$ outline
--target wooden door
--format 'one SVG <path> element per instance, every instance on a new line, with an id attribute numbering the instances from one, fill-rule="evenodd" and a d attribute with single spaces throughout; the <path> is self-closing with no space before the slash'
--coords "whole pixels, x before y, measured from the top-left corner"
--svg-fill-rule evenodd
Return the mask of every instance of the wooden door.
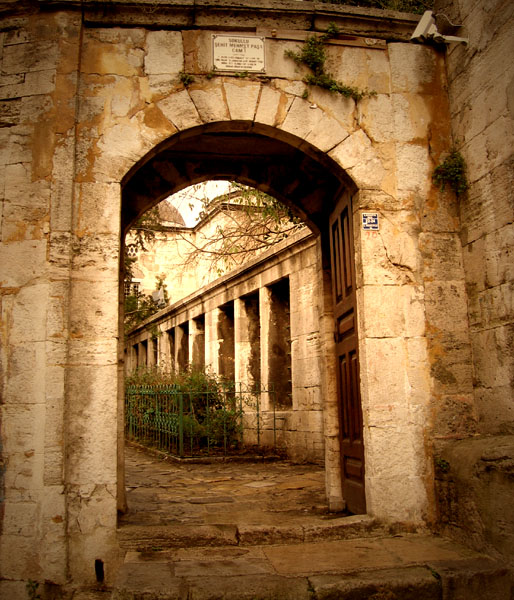
<path id="1" fill-rule="evenodd" d="M 362 412 L 360 396 L 360 386 L 358 352 L 354 252 L 351 200 L 350 195 L 344 195 L 329 219 L 332 286 L 335 322 L 335 336 L 337 360 L 337 386 L 339 399 L 341 460 L 344 499 L 348 510 L 355 514 L 366 513 L 364 481 L 364 458 Z"/>

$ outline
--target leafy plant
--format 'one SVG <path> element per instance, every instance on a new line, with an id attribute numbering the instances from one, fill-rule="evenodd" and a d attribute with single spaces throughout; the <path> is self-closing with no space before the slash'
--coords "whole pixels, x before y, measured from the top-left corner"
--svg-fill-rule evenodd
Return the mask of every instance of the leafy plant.
<path id="1" fill-rule="evenodd" d="M 195 80 L 194 76 L 183 71 L 179 71 L 179 78 L 180 82 L 185 86 L 183 87 L 188 87 L 189 85 L 195 81 Z"/>
<path id="2" fill-rule="evenodd" d="M 374 95 L 374 93 L 341 83 L 334 79 L 333 76 L 325 72 L 326 53 L 325 46 L 327 41 L 335 36 L 339 33 L 339 29 L 331 22 L 326 33 L 318 36 L 314 35 L 308 37 L 298 51 L 286 50 L 285 56 L 294 60 L 298 64 L 306 65 L 312 72 L 304 77 L 303 80 L 308 86 L 316 86 L 327 90 L 332 93 L 336 93 L 346 97 L 350 97 L 357 101 L 366 96 Z"/>
<path id="3" fill-rule="evenodd" d="M 458 150 L 452 149 L 449 154 L 441 164 L 436 167 L 432 175 L 432 179 L 435 185 L 444 191 L 447 184 L 458 195 L 465 192 L 469 187 L 466 174 L 466 165 L 464 159 Z"/>
<path id="4" fill-rule="evenodd" d="M 42 596 L 38 593 L 38 589 L 40 584 L 37 582 L 29 579 L 26 584 L 26 588 L 28 597 L 29 600 L 40 600 Z"/>
<path id="5" fill-rule="evenodd" d="M 237 402 L 233 382 L 228 382 L 206 370 L 192 367 L 180 372 L 166 371 L 158 367 L 143 367 L 136 370 L 126 378 L 126 388 L 129 392 L 131 417 L 144 427 L 151 428 L 156 415 L 167 409 L 159 404 L 160 395 L 170 394 L 174 397 L 182 396 L 184 404 L 184 413 L 182 419 L 184 433 L 198 450 L 207 447 L 233 447 L 238 445 L 240 441 L 242 423 L 241 418 L 242 414 Z M 139 395 L 143 396 L 148 393 L 154 399 L 150 405 L 143 402 L 138 402 Z"/>

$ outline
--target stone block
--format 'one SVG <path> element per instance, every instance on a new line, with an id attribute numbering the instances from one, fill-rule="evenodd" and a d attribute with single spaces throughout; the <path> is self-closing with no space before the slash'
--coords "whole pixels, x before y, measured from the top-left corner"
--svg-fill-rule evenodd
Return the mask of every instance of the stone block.
<path id="1" fill-rule="evenodd" d="M 55 69 L 58 57 L 58 45 L 56 41 L 52 40 L 46 40 L 42 41 L 33 42 L 5 46 L 3 54 L 2 68 L 2 72 L 6 74 L 15 74 L 24 73 L 32 71 L 39 71 Z"/>
<path id="2" fill-rule="evenodd" d="M 366 49 L 349 46 L 337 46 L 328 44 L 327 49 L 327 71 L 331 73 L 335 79 L 347 85 L 353 86 L 363 91 L 368 91 L 380 94 L 386 94 L 391 92 L 389 61 L 387 54 L 383 47 L 370 49 Z"/>
<path id="3" fill-rule="evenodd" d="M 261 87 L 260 83 L 243 81 L 224 81 L 224 87 L 228 108 L 230 115 L 230 119 L 237 120 L 253 121 L 257 105 L 259 94 Z"/>
<path id="4" fill-rule="evenodd" d="M 46 314 L 48 303 L 49 284 L 44 283 L 22 287 L 17 295 L 11 311 L 10 318 L 9 334 L 17 344 L 21 344 L 25 342 L 40 342 L 46 339 Z"/>
<path id="5" fill-rule="evenodd" d="M 407 405 L 408 388 L 405 370 L 407 365 L 406 348 L 406 341 L 401 338 L 361 338 L 359 347 L 361 351 L 361 383 L 363 408 L 374 412 L 376 406 L 395 404 Z"/>
<path id="6" fill-rule="evenodd" d="M 426 317 L 427 321 L 427 331 L 428 335 L 439 335 L 444 332 L 444 335 L 459 335 L 463 333 L 467 337 L 468 325 L 465 285 L 463 281 L 427 281 L 425 288 Z"/>
<path id="7" fill-rule="evenodd" d="M 474 392 L 474 396 L 478 418 L 478 429 L 480 433 L 486 435 L 507 433 L 512 434 L 514 431 L 514 406 L 512 402 L 512 384 L 504 384 L 490 388 L 479 386 L 475 387 Z"/>
<path id="8" fill-rule="evenodd" d="M 187 90 L 181 90 L 170 95 L 156 104 L 165 116 L 169 119 L 178 130 L 183 130 L 201 124 L 202 122 L 194 103 L 191 98 Z"/>
<path id="9" fill-rule="evenodd" d="M 403 43 L 390 43 L 388 46 L 391 74 L 391 85 L 393 93 L 425 93 L 432 88 L 437 76 L 437 67 L 436 52 L 433 48 L 423 45 Z"/>
<path id="10" fill-rule="evenodd" d="M 39 503 L 41 499 L 41 490 L 43 486 L 43 456 L 42 452 L 37 452 L 33 447 L 21 452 L 9 452 L 7 447 L 5 454 L 8 460 L 7 468 L 5 471 L 5 495 L 6 499 L 14 502 L 35 502 Z"/>
<path id="11" fill-rule="evenodd" d="M 359 129 L 346 138 L 335 148 L 330 152 L 330 156 L 344 169 L 350 169 L 356 165 L 361 161 L 368 161 L 374 157 L 374 153 L 371 141 L 363 130 Z"/>
<path id="12" fill-rule="evenodd" d="M 325 152 L 328 152 L 342 141 L 348 137 L 349 133 L 346 127 L 334 118 L 329 116 L 319 108 L 312 108 L 312 104 L 308 109 L 312 112 L 321 112 L 321 117 L 317 119 L 317 122 L 307 135 L 305 139 L 316 147 Z"/>
<path id="13" fill-rule="evenodd" d="M 433 415 L 433 431 L 435 436 L 445 439 L 452 438 L 462 438 L 471 436 L 475 434 L 477 430 L 477 415 L 473 396 L 470 392 L 469 394 L 460 394 L 444 395 L 437 398 L 433 403 L 432 413 Z"/>
<path id="14" fill-rule="evenodd" d="M 461 234 L 463 245 L 467 244 L 513 223 L 514 219 L 514 205 L 512 201 L 511 193 L 514 183 L 514 157 L 491 170 L 473 184 L 461 201 L 462 234 Z"/>
<path id="15" fill-rule="evenodd" d="M 318 386 L 307 387 L 299 386 L 295 386 L 293 381 L 293 408 L 301 410 L 321 410 L 322 406 L 322 401 L 321 388 Z"/>
<path id="16" fill-rule="evenodd" d="M 430 371 L 428 367 L 429 361 L 427 342 L 425 337 L 417 337 L 406 340 L 408 361 L 407 368 L 407 374 L 408 384 L 410 388 L 409 393 L 409 404 L 415 406 L 425 406 L 429 403 L 431 391 L 430 386 Z"/>
<path id="17" fill-rule="evenodd" d="M 396 173 L 398 194 L 401 200 L 413 194 L 418 194 L 422 197 L 426 197 L 432 184 L 431 179 L 431 174 L 432 166 L 427 147 L 423 145 L 415 143 L 398 143 L 396 147 Z"/>
<path id="18" fill-rule="evenodd" d="M 7 366 L 9 377 L 5 382 L 4 393 L 4 402 L 10 404 L 24 403 L 35 404 L 44 402 L 45 388 L 46 347 L 45 342 L 27 342 L 10 346 L 7 357 Z"/>
<path id="19" fill-rule="evenodd" d="M 462 251 L 460 240 L 457 234 L 443 233 L 421 233 L 419 236 L 419 247 L 423 262 L 423 274 L 425 281 L 435 282 L 440 281 L 459 281 L 463 279 Z"/>
<path id="20" fill-rule="evenodd" d="M 421 276 L 418 265 L 417 233 L 413 230 L 409 230 L 404 224 L 409 218 L 409 212 L 402 212 L 395 214 L 379 215 L 381 232 L 367 231 L 358 231 L 356 237 L 356 246 L 360 251 L 360 258 L 362 278 L 360 285 L 369 285 L 414 284 L 421 283 Z M 403 226 L 395 223 L 403 218 L 404 222 Z"/>
<path id="21" fill-rule="evenodd" d="M 366 484 L 367 513 L 371 516 L 391 522 L 400 522 L 419 525 L 423 524 L 430 513 L 425 482 L 426 475 L 405 476 L 405 467 L 401 467 L 400 471 L 388 475 L 382 474 L 372 480 L 367 478 Z M 392 444 L 395 440 L 390 440 Z"/>
<path id="22" fill-rule="evenodd" d="M 75 279 L 84 281 L 97 282 L 105 287 L 110 284 L 117 290 L 118 285 L 119 267 L 119 237 L 115 233 L 97 234 L 93 232 L 89 235 L 79 231 L 73 242 L 73 275 Z"/>
<path id="23" fill-rule="evenodd" d="M 120 214 L 121 192 L 119 184 L 111 183 L 83 183 L 76 186 L 76 196 L 77 208 L 73 225 L 75 231 L 78 235 L 105 234 L 112 234 L 119 235 L 120 225 Z"/>
<path id="24" fill-rule="evenodd" d="M 43 180 L 33 181 L 30 163 L 6 164 L 5 173 L 5 184 L 4 197 L 15 205 L 27 208 L 48 208 L 50 201 L 50 182 Z"/>
<path id="25" fill-rule="evenodd" d="M 489 235 L 486 235 L 465 247 L 463 255 L 467 284 L 472 285 L 475 290 L 480 291 L 490 287 L 501 285 L 514 279 L 514 223 L 500 228 Z"/>
<path id="26" fill-rule="evenodd" d="M 44 71 L 30 72 L 26 74 L 21 96 L 29 96 L 51 94 L 55 91 L 56 85 L 56 74 L 54 69 Z"/>
<path id="27" fill-rule="evenodd" d="M 417 286 L 365 286 L 360 292 L 362 296 L 362 307 L 363 313 L 362 318 L 364 326 L 361 334 L 367 337 L 379 338 L 404 336 L 408 337 L 423 336 L 425 329 L 424 297 L 422 288 Z"/>
<path id="28" fill-rule="evenodd" d="M 189 86 L 189 94 L 201 118 L 204 123 L 216 121 L 223 121 L 231 119 L 225 100 L 221 81 L 214 81 L 202 86 L 195 84 Z"/>
<path id="29" fill-rule="evenodd" d="M 140 125 L 136 120 L 132 120 L 130 123 L 126 122 L 117 123 L 106 129 L 104 133 L 98 141 L 97 146 L 100 151 L 98 157 L 111 162 L 111 168 L 106 171 L 116 177 L 115 171 L 113 174 L 113 165 L 119 169 L 124 162 L 123 159 L 129 159 L 134 163 L 145 154 L 145 147 L 148 144 L 148 151 L 151 147 L 141 134 Z"/>
<path id="30" fill-rule="evenodd" d="M 5 200 L 3 208 L 3 215 L 1 233 L 1 237 L 4 242 L 8 242 L 33 239 L 40 240 L 47 234 L 49 229 L 48 222 L 48 213 L 46 207 L 22 207 Z"/>
<path id="31" fill-rule="evenodd" d="M 391 139 L 402 142 L 415 142 L 418 140 L 427 138 L 432 121 L 431 107 L 423 95 L 411 93 L 405 94 L 392 94 L 392 100 L 393 122 L 393 134 Z"/>
<path id="32" fill-rule="evenodd" d="M 68 404 L 68 436 L 70 451 L 68 458 L 68 480 L 84 486 L 104 482 L 115 485 L 116 479 L 116 432 L 118 376 L 116 364 L 111 365 L 70 366 L 67 392 Z"/>
<path id="33" fill-rule="evenodd" d="M 433 390 L 439 394 L 460 394 L 471 393 L 473 383 L 472 376 L 471 349 L 467 332 L 455 332 L 431 337 L 429 343 L 430 372 L 432 379 Z"/>
<path id="34" fill-rule="evenodd" d="M 27 538 L 33 538 L 34 534 L 35 525 L 39 520 L 39 512 L 40 508 L 38 504 L 34 502 L 11 502 L 4 503 L 3 528 L 2 534 Z"/>
<path id="35" fill-rule="evenodd" d="M 77 365 L 96 365 L 115 364 L 117 357 L 118 343 L 116 337 L 103 339 L 99 337 L 92 338 L 80 339 L 80 338 L 71 340 L 69 344 L 69 357 L 70 363 Z"/>
<path id="36" fill-rule="evenodd" d="M 18 581 L 14 581 L 4 580 L 0 582 L 0 597 L 5 598 L 11 600 L 26 600 L 27 596 L 26 582 L 24 580 Z"/>
<path id="37" fill-rule="evenodd" d="M 392 96 L 384 94 L 378 94 L 378 95 L 363 99 L 359 102 L 362 108 L 361 126 L 373 142 L 383 142 L 395 139 L 394 122 L 395 121 L 392 100 Z"/>
<path id="38" fill-rule="evenodd" d="M 278 43 L 273 40 L 266 40 L 265 50 L 266 54 L 266 75 L 269 77 L 284 79 L 291 81 L 299 80 L 303 78 L 305 70 L 298 66 L 293 59 L 284 56 L 287 51 L 297 52 L 300 47 L 299 43 L 290 41 L 281 41 Z M 302 88 L 306 87 L 302 82 Z"/>
<path id="39" fill-rule="evenodd" d="M 514 331 L 514 325 L 510 324 L 505 326 L 473 332 L 471 339 L 475 370 L 474 374 L 477 386 L 492 389 L 512 384 L 512 376 L 514 364 L 514 349 L 512 343 Z"/>
<path id="40" fill-rule="evenodd" d="M 6 404 L 2 406 L 3 426 L 3 439 L 7 453 L 25 452 L 33 453 L 43 447 L 44 439 L 44 435 L 43 428 L 39 425 L 44 423 L 45 411 L 44 406 L 40 404 L 30 404 Z"/>
<path id="41" fill-rule="evenodd" d="M 514 282 L 508 283 L 484 290 L 475 294 L 470 294 L 469 303 L 469 314 L 471 330 L 489 329 L 509 324 L 514 313 Z"/>
<path id="42" fill-rule="evenodd" d="M 95 30 L 84 38 L 82 53 L 81 69 L 85 74 L 112 75 L 129 77 L 141 75 L 143 70 L 143 62 L 145 55 L 142 45 L 134 46 L 132 40 L 99 40 Z"/>
<path id="43" fill-rule="evenodd" d="M 0 577 L 11 580 L 26 580 L 30 579 L 37 580 L 41 575 L 39 552 L 40 548 L 36 537 L 23 537 L 16 535 L 3 534 L 0 538 Z"/>
<path id="44" fill-rule="evenodd" d="M 421 227 L 425 232 L 444 233 L 460 233 L 460 210 L 457 198 L 454 192 L 450 189 L 447 186 L 443 192 L 441 188 L 432 187 L 424 203 L 421 219 Z M 419 197 L 415 199 L 419 202 Z"/>
<path id="45" fill-rule="evenodd" d="M 272 126 L 275 126 L 283 121 L 293 100 L 279 91 L 267 86 L 262 86 L 260 98 L 259 97 L 255 118 L 255 123 L 261 123 Z"/>
<path id="46" fill-rule="evenodd" d="M 55 232 L 71 230 L 73 188 L 74 152 L 74 143 L 71 135 L 61 140 L 61 143 L 56 147 L 54 157 L 54 162 L 51 185 L 50 224 L 51 231 Z"/>
<path id="47" fill-rule="evenodd" d="M 175 74 L 184 69 L 182 35 L 180 31 L 148 31 L 146 38 L 146 54 L 144 58 L 144 70 L 147 75 L 168 74 Z"/>
<path id="48" fill-rule="evenodd" d="M 506 115 L 499 118 L 490 125 L 478 135 L 467 143 L 463 148 L 463 153 L 466 159 L 467 169 L 471 183 L 477 182 L 496 168 L 504 164 L 512 161 L 512 154 L 510 149 L 507 144 L 502 143 L 506 136 L 512 136 L 514 134 L 511 116 Z"/>

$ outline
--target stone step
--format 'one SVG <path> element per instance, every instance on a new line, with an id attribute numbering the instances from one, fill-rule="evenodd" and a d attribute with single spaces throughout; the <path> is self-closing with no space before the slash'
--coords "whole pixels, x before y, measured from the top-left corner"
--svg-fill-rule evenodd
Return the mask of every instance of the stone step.
<path id="1" fill-rule="evenodd" d="M 118 529 L 118 538 L 121 549 L 147 551 L 196 546 L 244 546 L 286 543 L 290 544 L 329 540 L 379 536 L 401 531 L 401 526 L 386 526 L 364 514 L 358 516 L 331 518 L 326 520 L 312 519 L 297 520 L 285 525 L 279 518 L 275 524 L 255 525 L 245 523 L 237 524 L 199 524 L 195 525 L 180 523 L 169 525 L 124 525 Z"/>
<path id="2" fill-rule="evenodd" d="M 511 574 L 505 567 L 488 556 L 479 554 L 440 537 L 425 535 L 407 535 L 287 544 L 182 548 L 163 551 L 128 552 L 112 593 L 112 600 L 352 600 L 369 598 L 375 600 L 511 600 Z"/>

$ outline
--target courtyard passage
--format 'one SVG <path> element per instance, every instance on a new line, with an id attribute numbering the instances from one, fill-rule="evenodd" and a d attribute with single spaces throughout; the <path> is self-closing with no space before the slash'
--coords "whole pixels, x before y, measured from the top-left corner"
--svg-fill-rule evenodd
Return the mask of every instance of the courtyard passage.
<path id="1" fill-rule="evenodd" d="M 214 459 L 205 463 L 194 463 L 187 460 L 178 462 L 154 455 L 136 446 L 126 445 L 126 478 L 128 513 L 119 520 L 122 528 L 128 526 L 186 526 L 223 525 L 237 527 L 241 534 L 248 527 L 293 529 L 298 526 L 322 522 L 334 517 L 326 509 L 323 466 L 310 464 L 293 464 L 288 461 L 267 460 L 251 461 Z"/>

